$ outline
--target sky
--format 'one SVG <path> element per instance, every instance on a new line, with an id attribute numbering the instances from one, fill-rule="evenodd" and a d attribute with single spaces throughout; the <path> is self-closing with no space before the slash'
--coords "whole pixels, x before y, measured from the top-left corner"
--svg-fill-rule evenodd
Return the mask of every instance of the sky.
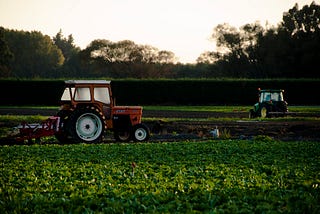
<path id="1" fill-rule="evenodd" d="M 271 25 L 278 25 L 282 20 L 283 12 L 288 12 L 297 2 L 300 9 L 305 5 L 311 5 L 312 0 L 0 0 L 0 26 L 9 29 L 29 31 L 39 31 L 43 34 L 52 37 L 56 35 L 60 29 L 65 37 L 72 34 L 75 44 L 82 49 L 86 48 L 94 39 L 105 39 L 115 42 L 123 40 L 129 40 L 141 45 L 149 45 L 162 50 L 172 51 L 181 63 L 194 63 L 201 53 L 215 50 L 215 42 L 210 39 L 214 28 L 219 24 L 228 23 L 233 26 L 238 27 L 258 21 L 264 26 L 267 22 Z M 320 4 L 320 0 L 313 0 L 318 4 Z"/>

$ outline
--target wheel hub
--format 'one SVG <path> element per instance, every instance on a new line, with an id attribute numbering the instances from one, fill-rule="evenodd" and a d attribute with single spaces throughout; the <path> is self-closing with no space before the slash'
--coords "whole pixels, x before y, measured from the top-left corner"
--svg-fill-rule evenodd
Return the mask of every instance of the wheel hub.
<path id="1" fill-rule="evenodd" d="M 76 124 L 76 131 L 79 137 L 83 140 L 90 141 L 94 140 L 99 137 L 102 131 L 102 123 L 100 119 L 95 115 L 90 113 L 86 113 L 88 114 L 84 114 L 79 117 Z"/>
<path id="2" fill-rule="evenodd" d="M 140 128 L 136 130 L 135 133 L 135 138 L 138 140 L 144 140 L 145 139 L 147 134 L 145 130 L 142 128 Z"/>

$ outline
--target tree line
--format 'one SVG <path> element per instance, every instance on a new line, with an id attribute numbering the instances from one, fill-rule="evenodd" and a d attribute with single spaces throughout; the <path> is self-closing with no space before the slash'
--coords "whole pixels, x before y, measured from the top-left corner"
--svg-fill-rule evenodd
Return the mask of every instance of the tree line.
<path id="1" fill-rule="evenodd" d="M 225 23 L 215 26 L 210 38 L 216 42 L 217 50 L 202 53 L 197 59 L 195 64 L 184 64 L 179 62 L 173 52 L 159 49 L 149 45 L 141 45 L 129 40 L 115 42 L 105 39 L 97 39 L 91 42 L 86 48 L 81 50 L 75 43 L 72 35 L 65 37 L 61 30 L 52 38 L 37 31 L 26 31 L 6 29 L 0 26 L 0 78 L 111 78 L 250 78 L 319 78 L 320 56 L 320 6 L 313 1 L 310 5 L 306 5 L 301 8 L 296 4 L 283 15 L 282 21 L 276 26 L 262 25 L 258 22 L 246 24 L 238 28 Z"/>

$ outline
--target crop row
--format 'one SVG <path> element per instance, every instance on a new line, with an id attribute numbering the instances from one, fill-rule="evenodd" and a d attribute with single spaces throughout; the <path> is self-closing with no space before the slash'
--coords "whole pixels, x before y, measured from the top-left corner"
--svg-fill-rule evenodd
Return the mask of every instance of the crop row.
<path id="1" fill-rule="evenodd" d="M 223 212 L 232 213 L 237 212 L 254 213 L 273 212 L 320 213 L 320 165 L 320 147 L 318 142 L 285 142 L 273 141 L 263 138 L 258 141 L 222 141 L 136 144 L 58 145 L 6 146 L 0 147 L 0 213 L 88 213 L 92 212 L 113 213 L 150 213 Z"/>

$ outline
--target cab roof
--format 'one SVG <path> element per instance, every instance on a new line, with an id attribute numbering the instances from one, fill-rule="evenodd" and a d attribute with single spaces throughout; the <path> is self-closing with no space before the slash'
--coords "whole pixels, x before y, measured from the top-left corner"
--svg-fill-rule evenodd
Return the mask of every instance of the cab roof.
<path id="1" fill-rule="evenodd" d="M 259 89 L 259 91 L 260 93 L 265 92 L 272 92 L 270 93 L 275 92 L 284 92 L 284 90 L 282 89 Z"/>
<path id="2" fill-rule="evenodd" d="M 66 79 L 65 84 L 73 85 L 74 84 L 105 84 L 103 85 L 107 84 L 110 84 L 111 82 L 112 81 L 102 80 L 67 80 Z"/>

